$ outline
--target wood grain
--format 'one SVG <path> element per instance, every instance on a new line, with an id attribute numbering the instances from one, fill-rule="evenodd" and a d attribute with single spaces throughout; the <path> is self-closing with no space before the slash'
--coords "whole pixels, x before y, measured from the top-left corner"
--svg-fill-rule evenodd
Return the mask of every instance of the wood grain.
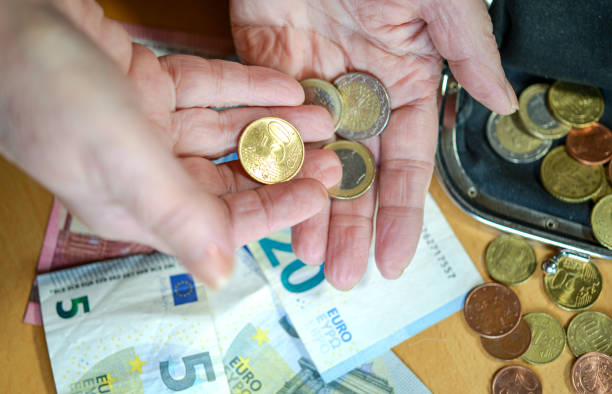
<path id="1" fill-rule="evenodd" d="M 52 200 L 50 193 L 12 165 L 0 157 L 0 182 L 4 185 L 0 193 L 0 248 L 3 258 L 0 267 L 0 306 L 5 315 L 0 322 L 3 337 L 0 341 L 0 392 L 28 392 L 33 393 L 54 392 L 54 386 L 42 328 L 21 323 L 29 294 Z M 471 332 L 460 312 L 395 347 L 394 351 L 434 393 L 489 393 L 492 376 L 501 367 L 515 363 L 525 365 L 522 361 L 507 363 L 495 360 L 484 351 L 477 336 Z M 216 19 L 215 8 L 202 8 L 204 4 L 213 4 L 221 10 L 227 10 L 227 3 L 197 0 L 175 3 L 168 13 L 168 1 L 137 1 L 101 0 L 106 12 L 118 19 L 128 22 L 205 34 L 229 34 L 226 15 Z M 490 281 L 485 271 L 483 258 L 486 247 L 499 233 L 471 218 L 454 205 L 434 179 L 430 190 L 456 234 L 485 280 Z M 538 272 L 523 285 L 513 287 L 522 302 L 524 312 L 544 311 L 552 314 L 566 327 L 574 313 L 561 310 L 548 299 L 543 286 L 542 271 Z M 570 392 L 569 372 L 574 358 L 567 346 L 561 357 L 551 364 L 542 366 L 528 366 L 536 372 L 542 381 L 544 392 L 553 393 Z M 593 309 L 612 315 L 612 263 L 599 261 L 598 265 L 604 278 L 604 291 Z M 555 249 L 534 244 L 539 261 L 555 254 Z"/>

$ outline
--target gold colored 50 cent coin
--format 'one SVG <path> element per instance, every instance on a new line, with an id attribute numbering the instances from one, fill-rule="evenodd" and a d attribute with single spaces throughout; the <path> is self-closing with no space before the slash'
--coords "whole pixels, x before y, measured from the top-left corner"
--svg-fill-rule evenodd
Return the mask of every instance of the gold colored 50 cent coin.
<path id="1" fill-rule="evenodd" d="M 607 248 L 612 249 L 612 195 L 607 195 L 599 200 L 595 205 L 591 213 L 591 226 L 596 239 Z"/>
<path id="2" fill-rule="evenodd" d="M 238 145 L 238 154 L 241 165 L 250 176 L 257 181 L 266 184 L 278 183 L 287 181 L 294 177 L 300 170 L 304 160 L 305 152 L 304 144 L 298 131 L 292 124 L 280 118 L 272 117 L 264 117 L 254 121 L 247 126 L 240 137 Z"/>
<path id="3" fill-rule="evenodd" d="M 544 275 L 544 283 L 547 294 L 553 302 L 563 309 L 571 311 L 577 311 L 587 309 L 591 307 L 600 296 L 603 286 L 603 281 L 601 273 L 595 264 L 591 262 L 585 262 L 567 257 L 561 257 L 557 262 L 558 267 L 555 275 Z"/>
<path id="4" fill-rule="evenodd" d="M 493 279 L 507 285 L 516 285 L 524 282 L 532 276 L 537 267 L 537 261 L 535 252 L 529 243 L 523 238 L 517 235 L 502 235 L 496 239 L 488 246 L 485 257 L 485 263 L 487 270 Z"/>
<path id="5" fill-rule="evenodd" d="M 582 85 L 563 81 L 556 81 L 551 87 L 548 92 L 548 100 L 549 106 L 554 116 L 563 123 L 569 126 L 583 128 L 600 119 L 604 111 L 604 101 L 603 96 L 600 90 L 593 86 Z"/>
<path id="6" fill-rule="evenodd" d="M 357 142 L 342 140 L 333 142 L 324 146 L 324 149 L 333 150 L 339 157 L 342 167 L 342 177 L 340 183 L 327 190 L 329 194 L 332 198 L 342 199 L 351 199 L 359 197 L 368 191 L 372 185 L 375 177 L 376 169 L 376 164 L 373 156 L 369 150 L 363 145 Z"/>
<path id="7" fill-rule="evenodd" d="M 540 168 L 541 180 L 544 187 L 551 195 L 560 200 L 571 203 L 578 203 L 586 201 L 590 199 L 599 192 L 605 181 L 605 172 L 601 166 L 591 166 L 580 163 L 571 157 L 567 152 L 564 146 L 558 146 L 549 152 L 543 160 Z"/>

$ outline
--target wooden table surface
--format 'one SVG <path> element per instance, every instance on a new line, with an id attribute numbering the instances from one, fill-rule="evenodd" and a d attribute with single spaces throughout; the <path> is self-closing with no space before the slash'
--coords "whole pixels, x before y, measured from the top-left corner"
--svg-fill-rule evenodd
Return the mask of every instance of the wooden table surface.
<path id="1" fill-rule="evenodd" d="M 22 322 L 52 201 L 50 193 L 12 165 L 0 158 L 0 184 L 5 185 L 0 192 L 0 250 L 4 256 L 0 265 L 0 309 L 6 314 L 0 323 L 0 393 L 33 393 L 54 392 L 54 385 L 42 327 L 27 325 Z M 571 393 L 569 374 L 574 358 L 567 346 L 559 359 L 548 365 L 530 366 L 522 361 L 506 362 L 496 361 L 485 353 L 480 344 L 479 338 L 468 329 L 461 311 L 397 346 L 393 350 L 434 393 L 485 393 L 489 391 L 493 374 L 501 367 L 512 364 L 528 365 L 540 376 L 545 393 Z M 484 268 L 483 257 L 486 247 L 499 233 L 473 219 L 456 207 L 434 179 L 430 190 L 467 252 L 485 280 L 491 281 Z M 102 4 L 109 15 L 128 22 L 145 24 L 153 27 L 178 28 L 187 26 L 188 31 L 210 33 L 209 26 L 202 31 L 192 17 L 183 20 L 178 12 L 160 17 L 163 1 L 144 1 L 121 2 L 117 0 L 103 0 Z M 540 311 L 550 313 L 566 327 L 574 313 L 561 310 L 549 300 L 544 290 L 541 271 L 524 284 L 513 288 L 519 296 L 525 313 Z M 604 278 L 604 289 L 593 309 L 612 315 L 612 262 L 595 260 Z M 556 254 L 556 249 L 534 243 L 539 261 Z M 179 2 L 187 10 L 192 2 L 199 9 L 209 1 L 195 0 Z M 228 34 L 225 20 L 217 21 L 216 34 Z"/>

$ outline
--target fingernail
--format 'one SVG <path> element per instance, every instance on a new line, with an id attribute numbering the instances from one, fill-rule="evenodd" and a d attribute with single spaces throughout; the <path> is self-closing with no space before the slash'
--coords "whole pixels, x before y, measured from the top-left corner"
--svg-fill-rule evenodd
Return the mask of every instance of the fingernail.
<path id="1" fill-rule="evenodd" d="M 201 269 L 206 283 L 215 290 L 219 290 L 226 285 L 230 278 L 233 263 L 233 259 L 230 258 L 223 253 L 221 251 L 217 245 L 212 244 L 207 247 L 205 251 Z"/>
<path id="2" fill-rule="evenodd" d="M 505 84 L 506 92 L 508 100 L 511 105 L 512 112 L 516 112 L 519 108 L 518 100 L 514 90 L 510 83 L 506 80 Z"/>

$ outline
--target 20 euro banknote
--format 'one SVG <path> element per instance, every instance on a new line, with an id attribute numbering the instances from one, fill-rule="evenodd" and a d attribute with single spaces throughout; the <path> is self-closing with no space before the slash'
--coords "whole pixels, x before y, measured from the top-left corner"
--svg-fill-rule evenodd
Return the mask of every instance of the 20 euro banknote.
<path id="1" fill-rule="evenodd" d="M 353 393 L 371 394 L 408 393 L 431 393 L 402 361 L 390 351 L 362 365 L 331 382 L 325 383 L 320 376 L 279 301 L 265 279 L 253 258 L 242 248 L 237 251 L 235 271 L 228 285 L 219 291 L 207 291 L 221 350 L 224 355 L 225 372 L 232 392 L 241 393 Z"/>
<path id="2" fill-rule="evenodd" d="M 347 292 L 338 291 L 325 281 L 323 266 L 315 267 L 306 265 L 298 259 L 292 251 L 290 230 L 280 232 L 248 245 L 289 316 L 311 359 L 325 382 L 330 382 L 412 336 L 461 309 L 468 291 L 483 281 L 481 277 L 445 219 L 432 197 L 428 195 L 426 200 L 424 226 L 420 242 L 412 262 L 398 280 L 385 280 L 376 269 L 372 250 L 366 275 L 357 286 Z"/>
<path id="3" fill-rule="evenodd" d="M 120 392 L 129 393 L 186 391 L 184 392 L 229 392 L 213 323 L 203 285 L 192 278 L 175 258 L 160 254 L 140 255 L 77 267 L 38 276 L 43 322 L 57 393 Z"/>

